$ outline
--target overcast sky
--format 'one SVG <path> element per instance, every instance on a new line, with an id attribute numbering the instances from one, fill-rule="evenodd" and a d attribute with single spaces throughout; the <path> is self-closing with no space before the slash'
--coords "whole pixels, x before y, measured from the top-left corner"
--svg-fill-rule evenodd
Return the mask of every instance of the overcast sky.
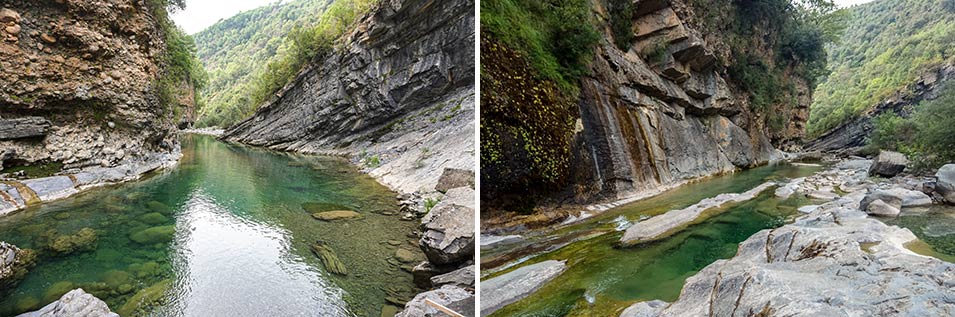
<path id="1" fill-rule="evenodd" d="M 280 1 L 282 0 L 187 0 L 187 5 L 186 10 L 176 13 L 173 18 L 177 24 L 184 28 L 187 33 L 192 34 L 196 33 L 212 25 L 221 19 L 230 17 L 240 12 L 256 8 L 271 3 Z M 834 0 L 837 4 L 843 7 L 872 1 L 874 0 Z"/>
<path id="2" fill-rule="evenodd" d="M 845 7 L 857 4 L 865 3 L 873 1 L 874 0 L 834 0 L 834 2 L 838 5 L 842 7 Z"/>
<path id="3" fill-rule="evenodd" d="M 222 19 L 233 16 L 242 11 L 245 11 L 273 3 L 281 0 L 186 0 L 186 10 L 177 13 L 173 15 L 174 21 L 188 33 L 193 34 L 198 32 L 208 27 Z"/>

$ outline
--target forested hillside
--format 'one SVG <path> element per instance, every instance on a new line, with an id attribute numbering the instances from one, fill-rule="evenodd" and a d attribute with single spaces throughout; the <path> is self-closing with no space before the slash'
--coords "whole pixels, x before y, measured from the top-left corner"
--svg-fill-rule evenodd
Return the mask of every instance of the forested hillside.
<path id="1" fill-rule="evenodd" d="M 293 30 L 315 26 L 332 0 L 297 0 L 291 2 L 271 4 L 257 9 L 244 12 L 219 22 L 195 35 L 199 56 L 209 74 L 209 82 L 205 90 L 206 102 L 200 110 L 198 125 L 229 125 L 244 118 L 253 112 L 256 106 L 252 101 L 249 94 L 253 80 L 267 70 L 269 63 L 280 58 L 288 50 L 289 44 L 285 37 Z"/>
<path id="2" fill-rule="evenodd" d="M 832 71 L 817 87 L 808 126 L 808 137 L 816 137 L 845 122 L 861 115 L 888 97 L 914 83 L 922 73 L 931 68 L 952 60 L 955 49 L 955 0 L 879 0 L 851 8 L 847 27 L 840 41 L 830 47 L 829 66 Z"/>

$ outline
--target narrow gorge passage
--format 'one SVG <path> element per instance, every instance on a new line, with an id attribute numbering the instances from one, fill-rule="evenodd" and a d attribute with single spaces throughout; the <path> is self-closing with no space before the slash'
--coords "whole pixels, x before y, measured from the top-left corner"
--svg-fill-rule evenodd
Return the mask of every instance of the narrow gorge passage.
<path id="1" fill-rule="evenodd" d="M 549 260 L 567 261 L 567 270 L 529 296 L 497 311 L 491 316 L 611 316 L 635 302 L 658 299 L 673 300 L 678 297 L 686 279 L 714 261 L 732 257 L 736 252 L 739 243 L 760 230 L 781 226 L 795 217 L 797 208 L 810 202 L 806 198 L 777 199 L 769 189 L 752 200 L 733 205 L 665 239 L 631 248 L 615 248 L 623 231 L 633 223 L 676 209 L 683 208 L 719 194 L 744 192 L 765 182 L 809 176 L 823 168 L 819 166 L 780 164 L 762 167 L 692 183 L 646 199 L 608 210 L 576 223 L 560 226 L 553 230 L 530 232 L 524 237 L 507 239 L 495 244 L 482 246 L 482 282 L 520 267 Z"/>
<path id="2" fill-rule="evenodd" d="M 177 167 L 134 182 L 93 190 L 64 200 L 43 204 L 0 219 L 0 239 L 38 252 L 37 264 L 9 296 L 0 301 L 0 314 L 4 316 L 37 309 L 59 298 L 65 292 L 80 287 L 101 299 L 120 315 L 194 316 L 227 315 L 235 316 L 274 315 L 354 316 L 378 315 L 388 297 L 407 300 L 416 292 L 405 264 L 394 258 L 399 249 L 408 263 L 425 259 L 415 240 L 407 236 L 418 223 L 399 220 L 395 194 L 342 159 L 288 154 L 223 143 L 207 136 L 190 135 L 183 138 L 183 158 Z M 319 240 L 334 252 L 347 269 L 347 276 L 331 274 L 310 248 Z M 313 211 L 352 210 L 359 212 L 361 219 L 325 222 L 312 217 Z"/>

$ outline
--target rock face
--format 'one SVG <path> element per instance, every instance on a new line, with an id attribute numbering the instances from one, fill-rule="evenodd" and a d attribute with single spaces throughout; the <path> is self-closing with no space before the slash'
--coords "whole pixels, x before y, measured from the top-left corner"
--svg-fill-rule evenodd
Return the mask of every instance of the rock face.
<path id="1" fill-rule="evenodd" d="M 472 169 L 474 160 L 473 141 L 474 1 L 459 0 L 447 1 L 403 0 L 383 2 L 361 21 L 342 48 L 321 58 L 301 72 L 297 78 L 257 111 L 252 117 L 229 128 L 222 139 L 287 151 L 355 155 L 371 170 L 370 174 L 400 192 L 432 192 L 444 168 Z"/>
<path id="2" fill-rule="evenodd" d="M 5 297 L 9 291 L 13 290 L 16 286 L 26 275 L 28 271 L 35 263 L 35 253 L 31 250 L 22 250 L 13 245 L 4 242 L 0 242 L 0 297 Z"/>
<path id="3" fill-rule="evenodd" d="M 732 259 L 716 261 L 688 279 L 678 300 L 669 304 L 656 301 L 636 304 L 625 310 L 622 316 L 720 316 L 753 315 L 871 316 L 876 315 L 911 316 L 950 315 L 955 309 L 950 290 L 955 286 L 955 264 L 912 252 L 904 246 L 918 239 L 909 230 L 887 225 L 869 217 L 857 208 L 865 193 L 861 187 L 839 199 L 820 206 L 809 214 L 796 219 L 794 223 L 775 229 L 761 231 L 740 244 L 738 253 Z"/>
<path id="4" fill-rule="evenodd" d="M 551 260 L 528 265 L 507 273 L 481 282 L 480 286 L 482 290 L 481 306 L 480 311 L 480 316 L 487 316 L 509 304 L 513 303 L 529 295 L 545 284 L 559 275 L 566 269 L 566 263 L 561 261 Z"/>
<path id="5" fill-rule="evenodd" d="M 771 112 L 786 119 L 771 130 L 766 123 L 766 115 L 756 113 L 751 107 L 748 92 L 738 87 L 725 69 L 733 63 L 735 55 L 718 35 L 705 35 L 697 11 L 721 11 L 715 8 L 699 7 L 677 0 L 673 1 L 633 1 L 634 12 L 631 21 L 635 36 L 632 46 L 622 49 L 616 45 L 610 27 L 602 28 L 603 38 L 593 52 L 589 75 L 581 77 L 579 98 L 576 103 L 570 143 L 571 155 L 566 180 L 557 186 L 564 187 L 539 194 L 554 201 L 583 204 L 600 203 L 644 195 L 657 189 L 689 180 L 756 166 L 778 159 L 777 147 L 789 147 L 802 136 L 811 96 L 807 82 L 795 74 L 788 77 L 798 92 L 786 100 L 796 100 L 795 105 L 775 105 Z M 481 183 L 484 188 L 500 185 L 496 191 L 482 190 L 482 200 L 493 204 L 509 193 L 529 187 L 518 177 L 508 181 L 489 174 Z M 611 1 L 592 1 L 599 21 L 611 21 Z M 641 54 L 658 45 L 662 47 L 660 60 L 656 61 Z M 772 49 L 752 54 L 772 56 Z M 525 201 L 525 196 L 506 200 Z"/>
<path id="6" fill-rule="evenodd" d="M 940 168 L 935 175 L 936 179 L 935 191 L 939 193 L 948 204 L 955 205 L 955 164 L 947 164 Z"/>
<path id="7" fill-rule="evenodd" d="M 432 264 L 443 265 L 471 260 L 473 258 L 475 243 L 474 220 L 474 190 L 467 187 L 459 187 L 449 191 L 445 198 L 428 213 L 422 220 L 423 235 L 419 243 L 429 260 Z"/>
<path id="8" fill-rule="evenodd" d="M 909 163 L 903 154 L 897 152 L 887 151 L 880 151 L 879 155 L 874 160 L 869 170 L 869 175 L 876 176 L 893 177 L 902 172 Z"/>
<path id="9" fill-rule="evenodd" d="M 72 317 L 76 316 L 93 317 L 119 317 L 119 315 L 111 311 L 106 303 L 92 295 L 87 293 L 82 289 L 75 289 L 66 293 L 58 300 L 51 303 L 36 311 L 18 315 L 18 317 Z"/>
<path id="10" fill-rule="evenodd" d="M 160 107 L 159 92 L 155 85 L 164 67 L 163 57 L 166 47 L 161 29 L 147 2 L 135 0 L 120 0 L 107 2 L 95 0 L 59 1 L 32 1 L 2 0 L 0 18 L 0 70 L 0 147 L 13 155 L 4 159 L 4 165 L 11 166 L 62 163 L 66 169 L 96 165 L 116 166 L 151 153 L 173 152 L 178 146 L 172 111 Z"/>
<path id="11" fill-rule="evenodd" d="M 856 152 L 866 145 L 866 141 L 874 129 L 872 119 L 884 113 L 894 113 L 907 118 L 915 108 L 911 105 L 918 105 L 921 101 L 935 99 L 939 95 L 946 84 L 955 79 L 955 65 L 944 65 L 928 71 L 909 87 L 911 91 L 901 91 L 892 95 L 873 107 L 867 114 L 846 122 L 813 140 L 806 145 L 806 149 L 818 151 L 836 152 L 852 154 Z"/>

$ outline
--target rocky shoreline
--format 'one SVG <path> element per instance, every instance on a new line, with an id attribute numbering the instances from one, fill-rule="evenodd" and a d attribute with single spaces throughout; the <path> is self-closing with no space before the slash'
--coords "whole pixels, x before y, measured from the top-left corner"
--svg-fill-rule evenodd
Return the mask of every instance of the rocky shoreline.
<path id="1" fill-rule="evenodd" d="M 795 180 L 777 189 L 777 197 L 796 193 L 829 201 L 803 210 L 809 213 L 780 228 L 761 231 L 740 244 L 736 257 L 715 262 L 688 279 L 678 300 L 672 303 L 653 301 L 637 303 L 623 311 L 622 316 L 767 315 L 807 314 L 812 315 L 882 315 L 889 314 L 905 316 L 951 315 L 955 310 L 950 291 L 955 285 L 955 264 L 914 252 L 906 246 L 919 240 L 910 230 L 888 225 L 870 215 L 890 216 L 873 207 L 872 201 L 892 200 L 886 205 L 902 204 L 903 197 L 889 198 L 889 193 L 916 195 L 914 188 L 938 188 L 937 180 L 900 176 L 876 182 L 867 177 L 872 161 L 850 160 L 839 163 L 831 169 L 806 178 Z M 936 202 L 943 202 L 942 195 L 934 195 Z"/>
<path id="2" fill-rule="evenodd" d="M 138 179 L 143 175 L 152 171 L 174 167 L 182 156 L 180 149 L 174 151 L 166 153 L 151 153 L 142 157 L 129 159 L 116 166 L 110 167 L 97 166 L 65 171 L 57 175 L 48 177 L 28 179 L 18 179 L 12 178 L 0 179 L 0 217 L 18 210 L 41 203 L 66 198 L 89 189 Z"/>

